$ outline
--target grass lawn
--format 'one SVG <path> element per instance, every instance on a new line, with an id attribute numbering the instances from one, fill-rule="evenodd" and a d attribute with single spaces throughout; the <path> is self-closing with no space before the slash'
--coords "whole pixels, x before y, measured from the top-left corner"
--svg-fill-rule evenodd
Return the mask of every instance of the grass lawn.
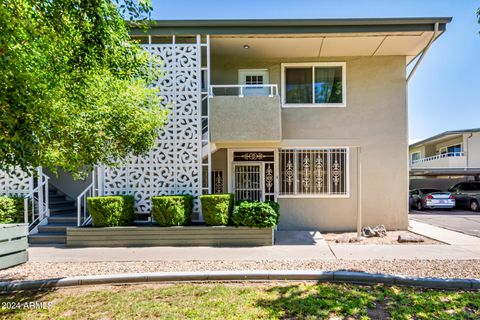
<path id="1" fill-rule="evenodd" d="M 273 283 L 170 284 L 84 287 L 63 289 L 52 291 L 6 295 L 0 295 L 2 306 L 0 310 L 0 319 L 178 319 L 390 319 L 480 319 L 480 292 L 441 291 L 377 285 L 371 286 L 344 285 L 340 284 L 292 283 Z M 33 309 L 24 308 L 8 309 L 3 307 L 14 302 L 19 304 L 32 301 L 50 303 L 49 307 Z"/>

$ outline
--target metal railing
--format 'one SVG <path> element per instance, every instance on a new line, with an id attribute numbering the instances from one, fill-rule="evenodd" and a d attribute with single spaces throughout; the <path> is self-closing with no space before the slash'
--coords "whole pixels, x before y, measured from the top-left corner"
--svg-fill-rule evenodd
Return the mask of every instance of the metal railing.
<path id="1" fill-rule="evenodd" d="M 278 96 L 278 88 L 277 84 L 264 84 L 260 85 L 210 85 L 208 92 L 209 97 L 215 96 L 215 89 L 223 89 L 225 94 L 218 94 L 217 96 L 233 95 L 231 94 L 226 94 L 228 89 L 233 89 L 238 97 L 244 97 L 245 95 L 250 96 L 270 96 L 268 97 Z M 265 92 L 258 92 L 248 91 L 248 89 L 265 89 Z"/>
<path id="2" fill-rule="evenodd" d="M 440 154 L 437 155 L 423 158 L 412 161 L 412 164 L 415 164 L 422 163 L 435 160 L 444 158 L 457 157 L 463 157 L 465 156 L 465 152 L 450 152 L 446 153 Z"/>
<path id="3" fill-rule="evenodd" d="M 96 182 L 96 176 L 95 169 L 92 173 L 92 183 L 87 186 L 77 197 L 77 227 L 85 226 L 91 222 L 91 217 L 88 212 L 87 203 L 87 197 L 93 197 L 97 195 Z"/>
<path id="4" fill-rule="evenodd" d="M 29 230 L 31 230 L 43 220 L 49 217 L 50 213 L 49 208 L 48 183 L 49 177 L 44 174 L 40 172 L 38 178 L 36 186 L 31 192 L 24 197 L 24 220 L 29 226 Z"/>

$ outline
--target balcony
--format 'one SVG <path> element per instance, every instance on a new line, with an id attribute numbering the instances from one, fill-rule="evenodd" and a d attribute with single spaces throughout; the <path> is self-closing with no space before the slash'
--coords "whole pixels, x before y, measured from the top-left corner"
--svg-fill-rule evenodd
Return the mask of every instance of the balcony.
<path id="1" fill-rule="evenodd" d="M 257 142 L 279 142 L 281 139 L 281 106 L 277 85 L 272 85 L 211 85 L 209 89 L 210 121 L 210 127 L 211 141 L 215 143 L 248 142 L 252 143 Z"/>
<path id="2" fill-rule="evenodd" d="M 416 160 L 411 164 L 411 169 L 423 169 L 446 168 L 444 169 L 453 168 L 466 168 L 467 164 L 466 156 L 464 152 L 453 152 L 449 153 L 445 153 Z"/>

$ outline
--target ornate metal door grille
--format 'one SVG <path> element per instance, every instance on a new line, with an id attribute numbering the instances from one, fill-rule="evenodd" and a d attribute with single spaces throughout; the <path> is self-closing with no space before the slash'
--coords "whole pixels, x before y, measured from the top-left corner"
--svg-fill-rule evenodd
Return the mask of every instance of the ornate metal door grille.
<path id="1" fill-rule="evenodd" d="M 240 164 L 234 164 L 234 188 L 235 196 L 237 200 L 263 200 L 263 189 L 261 169 L 261 164 L 250 164 L 246 165 Z"/>

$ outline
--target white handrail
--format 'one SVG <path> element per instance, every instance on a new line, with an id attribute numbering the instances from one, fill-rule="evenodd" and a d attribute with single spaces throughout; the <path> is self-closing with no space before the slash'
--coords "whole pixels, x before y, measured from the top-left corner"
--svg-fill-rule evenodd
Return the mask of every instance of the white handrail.
<path id="1" fill-rule="evenodd" d="M 89 222 L 90 218 L 90 215 L 88 214 L 87 205 L 87 197 L 91 197 L 96 195 L 95 194 L 94 182 L 93 182 L 85 188 L 79 195 L 77 198 L 77 226 L 79 227 L 84 225 Z"/>
<path id="2" fill-rule="evenodd" d="M 440 154 L 437 155 L 423 158 L 412 161 L 412 164 L 414 164 L 426 162 L 443 158 L 454 157 L 461 157 L 465 156 L 465 153 L 463 152 L 450 152 L 446 153 Z"/>
<path id="3" fill-rule="evenodd" d="M 269 89 L 268 94 L 269 97 L 278 96 L 278 88 L 277 84 L 268 84 L 248 85 L 242 85 L 238 84 L 234 85 L 210 85 L 208 91 L 209 98 L 214 96 L 214 89 L 221 88 L 227 89 L 228 88 L 237 88 L 239 93 L 237 97 L 244 97 L 244 93 L 245 89 L 252 88 L 267 88 Z"/>
<path id="4" fill-rule="evenodd" d="M 40 222 L 45 218 L 49 217 L 50 213 L 49 209 L 48 184 L 49 177 L 42 173 L 40 173 L 37 187 L 36 187 L 28 194 L 24 196 L 24 222 L 29 224 L 29 228 Z M 35 208 L 35 207 L 37 201 L 37 207 L 38 215 Z M 31 213 L 31 222 L 29 217 Z M 29 205 L 31 201 L 31 206 Z"/>

